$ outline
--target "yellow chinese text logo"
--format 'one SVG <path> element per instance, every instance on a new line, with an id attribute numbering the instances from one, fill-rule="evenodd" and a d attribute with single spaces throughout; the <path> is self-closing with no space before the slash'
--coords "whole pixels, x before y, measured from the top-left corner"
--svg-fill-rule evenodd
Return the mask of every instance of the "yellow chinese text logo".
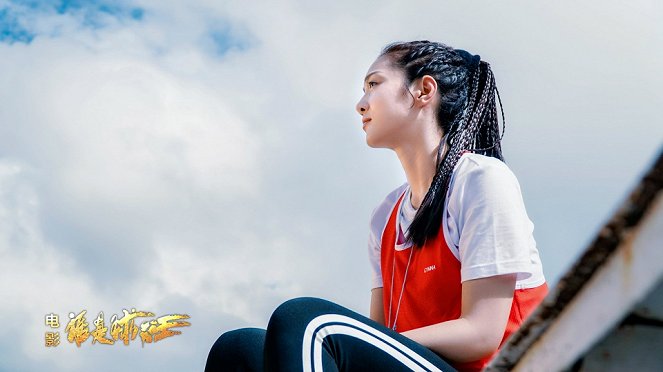
<path id="1" fill-rule="evenodd" d="M 190 317 L 185 314 L 175 314 L 165 315 L 151 320 L 143 321 L 140 325 L 136 325 L 136 318 L 154 317 L 154 313 L 146 311 L 128 310 L 124 309 L 121 317 L 114 314 L 110 319 L 110 328 L 106 326 L 103 312 L 99 313 L 92 324 L 93 328 L 90 332 L 90 325 L 86 318 L 87 311 L 83 310 L 78 314 L 70 313 L 68 322 L 65 328 L 66 337 L 69 343 L 76 343 L 77 347 L 90 338 L 92 343 L 111 345 L 120 340 L 127 345 L 139 335 L 142 345 L 159 341 L 169 337 L 181 334 L 183 332 L 171 328 L 190 326 L 189 322 L 182 320 Z M 56 347 L 60 342 L 59 332 L 45 332 L 45 347 Z M 60 328 L 59 315 L 51 313 L 45 316 L 45 324 L 52 328 Z"/>

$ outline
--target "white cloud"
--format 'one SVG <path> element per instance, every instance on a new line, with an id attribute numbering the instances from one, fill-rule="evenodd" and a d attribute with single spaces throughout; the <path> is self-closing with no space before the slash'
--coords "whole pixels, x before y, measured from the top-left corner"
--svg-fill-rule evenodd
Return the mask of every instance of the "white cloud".
<path id="1" fill-rule="evenodd" d="M 0 308 L 10 323 L 1 339 L 0 368 L 57 369 L 98 366 L 111 370 L 110 360 L 131 356 L 136 363 L 124 362 L 127 369 L 159 365 L 164 369 L 201 369 L 209 347 L 221 331 L 240 326 L 265 326 L 270 312 L 286 298 L 303 295 L 325 297 L 364 313 L 368 302 L 368 268 L 365 249 L 369 213 L 377 202 L 404 178 L 394 155 L 366 148 L 354 107 L 364 73 L 385 42 L 418 38 L 438 40 L 479 53 L 494 65 L 507 116 L 506 154 L 523 187 L 549 278 L 556 278 L 627 189 L 663 137 L 656 113 L 661 77 L 653 69 L 663 61 L 662 51 L 649 47 L 662 41 L 653 2 L 640 2 L 628 13 L 619 5 L 441 4 L 437 2 L 331 3 L 321 6 L 297 1 L 277 4 L 143 1 L 145 12 L 142 22 L 117 22 L 100 29 L 80 29 L 77 18 L 35 17 L 32 24 L 40 33 L 31 44 L 0 45 L 0 80 L 0 190 L 0 242 L 3 301 Z M 131 305 L 157 312 L 190 312 L 192 325 L 180 335 L 150 347 L 100 349 L 95 346 L 78 350 L 67 342 L 56 351 L 42 347 L 45 312 L 104 311 L 107 316 Z M 228 27 L 249 40 L 249 48 L 216 55 L 210 32 Z"/>
<path id="2" fill-rule="evenodd" d="M 35 191 L 25 178 L 29 178 L 30 169 L 20 163 L 3 160 L 0 164 L 0 219 L 2 223 L 0 229 L 0 253 L 3 258 L 0 262 L 0 270 L 3 274 L 3 286 L 0 310 L 3 315 L 3 333 L 9 336 L 0 340 L 3 350 L 16 349 L 28 366 L 31 361 L 48 359 L 50 350 L 43 347 L 45 327 L 44 316 L 51 312 L 66 314 L 65 310 L 80 298 L 84 298 L 91 303 L 98 303 L 102 302 L 89 285 L 89 276 L 85 273 L 76 270 L 72 257 L 63 253 L 44 239 L 39 220 L 40 203 Z M 50 361 L 57 369 L 76 366 L 62 358 Z M 5 354 L 2 358 L 7 365 L 17 367 L 22 365 L 9 354 Z"/>

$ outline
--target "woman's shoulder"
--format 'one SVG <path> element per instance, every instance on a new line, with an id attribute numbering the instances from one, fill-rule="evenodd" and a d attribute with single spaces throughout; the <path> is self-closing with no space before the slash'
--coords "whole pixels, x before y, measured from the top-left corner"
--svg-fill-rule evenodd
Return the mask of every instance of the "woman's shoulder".
<path id="1" fill-rule="evenodd" d="M 371 218 L 371 229 L 375 231 L 381 231 L 386 224 L 391 212 L 401 196 L 408 186 L 408 184 L 404 183 L 390 192 L 386 196 L 376 207 L 373 211 Z"/>
<path id="2" fill-rule="evenodd" d="M 461 156 L 457 164 L 455 171 L 466 171 L 464 172 L 472 171 L 491 170 L 506 171 L 511 172 L 508 166 L 502 160 L 485 155 L 468 152 Z"/>
<path id="3" fill-rule="evenodd" d="M 387 194 L 385 198 L 381 204 L 390 204 L 393 206 L 398 200 L 403 193 L 404 193 L 408 186 L 408 183 L 406 182 L 396 188 L 389 193 Z"/>
<path id="4" fill-rule="evenodd" d="M 517 182 L 515 175 L 509 167 L 502 160 L 484 155 L 472 153 L 465 153 L 459 160 L 454 170 L 452 183 L 479 182 L 496 183 L 501 184 L 505 182 L 510 183 Z"/>

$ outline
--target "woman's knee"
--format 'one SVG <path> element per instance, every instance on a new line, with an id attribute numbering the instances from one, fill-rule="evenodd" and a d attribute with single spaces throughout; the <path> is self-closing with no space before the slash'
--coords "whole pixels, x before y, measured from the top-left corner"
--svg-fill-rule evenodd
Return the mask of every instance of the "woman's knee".
<path id="1" fill-rule="evenodd" d="M 212 349 L 226 348 L 231 346 L 250 347 L 253 345 L 260 345 L 264 340 L 265 329 L 256 328 L 242 328 L 223 333 L 216 341 L 212 347 Z"/>
<path id="2" fill-rule="evenodd" d="M 257 365 L 261 365 L 265 339 L 265 330 L 257 328 L 243 328 L 226 332 L 220 335 L 210 350 L 207 361 L 206 371 L 211 371 L 216 370 L 220 367 L 228 367 L 232 365 L 244 365 L 254 360 Z"/>
<path id="3" fill-rule="evenodd" d="M 337 312 L 340 306 L 328 301 L 322 299 L 310 297 L 301 297 L 288 300 L 277 307 L 270 318 L 268 328 L 268 330 L 274 331 L 281 330 L 295 330 L 307 325 L 312 319 L 319 315 L 333 313 Z"/>

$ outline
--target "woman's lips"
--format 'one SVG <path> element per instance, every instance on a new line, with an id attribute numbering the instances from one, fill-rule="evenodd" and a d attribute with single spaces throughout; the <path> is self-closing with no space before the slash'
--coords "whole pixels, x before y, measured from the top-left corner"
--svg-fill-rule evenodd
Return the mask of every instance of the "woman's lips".
<path id="1" fill-rule="evenodd" d="M 369 118 L 365 119 L 362 120 L 363 124 L 362 128 L 365 130 L 366 127 L 369 121 L 370 123 L 371 119 Z"/>

